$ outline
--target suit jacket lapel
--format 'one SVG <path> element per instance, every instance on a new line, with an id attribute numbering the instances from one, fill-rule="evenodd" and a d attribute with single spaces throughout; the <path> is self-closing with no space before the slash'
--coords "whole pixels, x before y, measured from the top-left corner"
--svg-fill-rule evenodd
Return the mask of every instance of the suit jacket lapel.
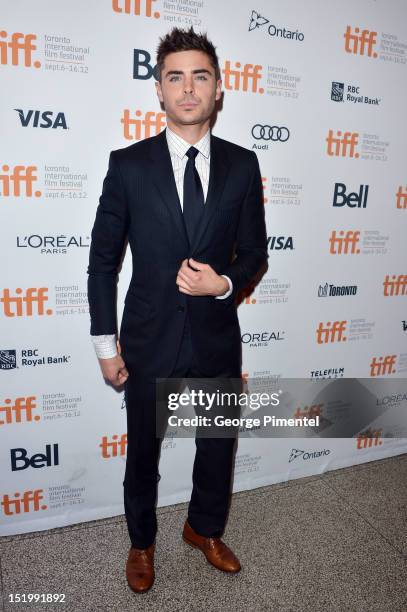
<path id="1" fill-rule="evenodd" d="M 177 189 L 170 155 L 166 139 L 165 129 L 157 136 L 151 140 L 150 156 L 154 164 L 152 171 L 153 181 L 170 213 L 178 230 L 180 239 L 189 244 L 189 242 Z"/>
<path id="2" fill-rule="evenodd" d="M 176 185 L 169 151 L 166 139 L 165 129 L 158 136 L 151 140 L 150 156 L 154 163 L 153 174 L 153 180 L 175 223 L 181 238 L 190 248 L 190 256 L 194 255 L 205 233 L 207 226 L 219 204 L 223 191 L 230 164 L 226 149 L 222 145 L 221 141 L 211 134 L 210 169 L 208 191 L 203 213 L 192 244 L 189 245 L 184 219 Z"/>

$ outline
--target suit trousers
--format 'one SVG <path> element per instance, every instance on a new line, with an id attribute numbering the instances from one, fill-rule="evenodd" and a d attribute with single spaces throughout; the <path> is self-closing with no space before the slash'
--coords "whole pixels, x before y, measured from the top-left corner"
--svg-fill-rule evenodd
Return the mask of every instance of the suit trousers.
<path id="1" fill-rule="evenodd" d="M 139 548 L 147 548 L 155 541 L 157 526 L 156 510 L 158 483 L 161 477 L 158 469 L 161 444 L 161 438 L 157 436 L 156 398 L 157 390 L 155 381 L 147 380 L 139 376 L 129 368 L 129 376 L 125 384 L 125 398 L 127 418 L 127 454 L 124 481 L 124 505 L 128 531 L 132 546 Z M 200 535 L 206 537 L 220 537 L 225 528 L 231 495 L 231 483 L 234 458 L 236 437 L 203 437 L 195 436 L 196 451 L 192 471 L 192 482 L 193 486 L 187 514 L 189 524 Z M 175 365 L 169 378 L 207 378 L 200 371 L 195 362 L 191 340 L 189 319 L 187 311 L 184 330 Z M 240 376 L 240 374 L 229 372 L 221 376 Z"/>

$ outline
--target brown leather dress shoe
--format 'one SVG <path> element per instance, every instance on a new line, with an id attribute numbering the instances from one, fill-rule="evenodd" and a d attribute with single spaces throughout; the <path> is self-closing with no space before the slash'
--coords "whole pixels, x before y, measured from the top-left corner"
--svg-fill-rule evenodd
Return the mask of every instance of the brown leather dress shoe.
<path id="1" fill-rule="evenodd" d="M 205 555 L 208 562 L 218 569 L 226 572 L 237 573 L 241 568 L 239 560 L 225 543 L 219 538 L 210 538 L 201 536 L 194 531 L 186 520 L 183 531 L 183 540 L 190 545 L 201 550 Z"/>
<path id="2" fill-rule="evenodd" d="M 154 567 L 154 555 L 155 545 L 154 543 L 145 549 L 138 549 L 132 546 L 130 549 L 126 566 L 126 575 L 129 586 L 134 592 L 141 593 L 148 591 L 153 584 L 155 576 Z"/>

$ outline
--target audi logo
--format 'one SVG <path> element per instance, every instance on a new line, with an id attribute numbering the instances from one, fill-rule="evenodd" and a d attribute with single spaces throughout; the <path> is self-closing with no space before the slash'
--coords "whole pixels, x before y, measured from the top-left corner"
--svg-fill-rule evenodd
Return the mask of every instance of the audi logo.
<path id="1" fill-rule="evenodd" d="M 252 136 L 257 140 L 261 139 L 266 140 L 285 142 L 289 139 L 290 133 L 287 127 L 282 127 L 265 125 L 257 124 L 253 126 L 251 132 Z"/>

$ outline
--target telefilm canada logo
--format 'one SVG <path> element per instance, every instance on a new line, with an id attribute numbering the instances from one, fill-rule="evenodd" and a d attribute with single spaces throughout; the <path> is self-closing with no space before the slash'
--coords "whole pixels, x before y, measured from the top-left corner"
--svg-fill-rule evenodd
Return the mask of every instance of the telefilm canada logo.
<path id="1" fill-rule="evenodd" d="M 267 18 L 256 11 L 252 10 L 250 18 L 248 31 L 250 32 L 259 28 L 266 29 L 268 34 L 272 38 L 281 38 L 300 42 L 304 41 L 304 34 L 297 29 L 295 30 L 291 30 L 284 26 L 277 25 L 273 23 Z"/>
<path id="2" fill-rule="evenodd" d="M 382 100 L 378 96 L 373 97 L 363 94 L 361 90 L 361 86 L 352 84 L 347 84 L 343 82 L 333 82 L 331 84 L 331 101 L 338 102 L 347 102 L 355 104 L 365 104 L 373 106 L 379 106 Z"/>

